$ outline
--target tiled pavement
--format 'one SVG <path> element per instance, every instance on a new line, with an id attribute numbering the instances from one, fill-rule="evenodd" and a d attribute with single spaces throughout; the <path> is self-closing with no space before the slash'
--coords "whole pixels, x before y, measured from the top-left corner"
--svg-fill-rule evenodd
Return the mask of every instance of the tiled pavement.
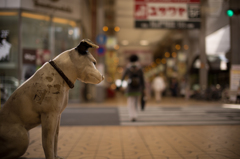
<path id="1" fill-rule="evenodd" d="M 67 159 L 240 159 L 240 126 L 232 125 L 226 126 L 143 126 L 139 127 L 135 126 L 70 126 L 72 127 L 64 126 L 60 127 L 60 132 L 58 148 L 58 155 Z M 41 144 L 41 128 L 37 127 L 30 131 L 30 144 L 26 154 L 21 158 L 34 159 L 40 159 L 45 158 Z"/>
<path id="2" fill-rule="evenodd" d="M 58 155 L 63 157 L 66 159 L 240 159 L 240 125 L 221 125 L 179 126 L 97 126 L 83 126 L 61 126 L 60 129 L 58 149 Z M 20 158 L 25 159 L 43 159 L 45 158 L 41 142 L 41 126 L 30 130 L 30 143 L 26 153 Z M 160 107 L 176 107 L 176 105 L 184 108 L 191 105 L 191 107 L 202 106 L 219 106 L 219 103 L 215 102 L 203 102 L 187 101 L 180 99 L 173 100 L 167 99 L 160 104 Z M 89 103 L 84 105 L 74 104 L 69 105 L 70 108 L 83 107 L 97 107 L 101 108 L 102 106 L 111 107 L 116 107 L 119 109 L 123 109 L 124 101 L 117 98 L 118 102 L 110 101 L 103 103 Z M 149 107 L 155 108 L 160 103 L 149 102 Z"/>

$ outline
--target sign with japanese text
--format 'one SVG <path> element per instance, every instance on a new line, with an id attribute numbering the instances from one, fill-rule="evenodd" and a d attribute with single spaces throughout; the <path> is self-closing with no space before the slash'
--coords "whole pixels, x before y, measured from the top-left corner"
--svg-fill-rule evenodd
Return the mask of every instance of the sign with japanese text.
<path id="1" fill-rule="evenodd" d="M 23 59 L 23 64 L 31 64 L 35 65 L 36 63 L 36 50 L 34 49 L 23 49 L 23 54 L 22 61 Z"/>
<path id="2" fill-rule="evenodd" d="M 134 16 L 135 20 L 135 27 L 138 28 L 156 28 L 177 29 L 191 29 L 200 28 L 200 0 L 135 0 Z"/>

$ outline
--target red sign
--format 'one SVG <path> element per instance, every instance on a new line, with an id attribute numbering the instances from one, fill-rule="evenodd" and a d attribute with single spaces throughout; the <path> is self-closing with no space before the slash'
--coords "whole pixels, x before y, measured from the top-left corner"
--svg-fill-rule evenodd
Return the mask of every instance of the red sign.
<path id="1" fill-rule="evenodd" d="M 166 2 L 175 3 L 200 3 L 200 0 L 135 0 L 135 2 L 152 2 L 157 3 L 155 2 L 160 3 L 158 2 L 163 3 L 168 3 Z"/>
<path id="2" fill-rule="evenodd" d="M 167 20 L 188 20 L 187 13 L 187 5 L 185 4 L 176 4 L 172 3 L 159 4 L 149 3 L 148 5 L 144 4 L 137 4 L 135 7 L 135 19 L 147 19 L 156 20 L 160 19 Z"/>
<path id="3" fill-rule="evenodd" d="M 150 28 L 154 26 L 160 26 L 161 29 L 161 25 L 156 24 L 156 22 L 160 24 L 165 23 L 165 24 L 170 22 L 171 24 L 164 27 L 164 28 L 168 28 L 168 26 L 174 26 L 170 28 L 180 28 L 185 25 L 185 28 L 195 28 L 195 22 L 199 22 L 200 24 L 200 8 L 199 4 L 200 0 L 135 0 L 134 16 L 136 21 L 135 25 L 136 27 L 145 28 Z M 189 24 L 190 19 L 192 23 L 193 24 Z M 151 25 L 152 23 L 153 21 L 153 25 Z M 145 21 L 146 23 L 143 22 Z M 184 22 L 185 24 L 182 23 Z"/>

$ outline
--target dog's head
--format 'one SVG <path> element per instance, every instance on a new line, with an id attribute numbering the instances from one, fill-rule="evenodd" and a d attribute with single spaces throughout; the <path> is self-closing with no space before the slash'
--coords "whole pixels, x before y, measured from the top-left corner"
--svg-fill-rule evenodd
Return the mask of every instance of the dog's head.
<path id="1" fill-rule="evenodd" d="M 71 54 L 71 60 L 74 64 L 76 68 L 77 76 L 78 80 L 79 80 L 85 83 L 97 84 L 104 80 L 104 76 L 97 70 L 96 66 L 97 62 L 90 52 L 88 52 L 88 48 L 98 48 L 98 46 L 96 45 L 88 39 L 83 39 L 78 46 L 74 49 L 73 54 Z"/>

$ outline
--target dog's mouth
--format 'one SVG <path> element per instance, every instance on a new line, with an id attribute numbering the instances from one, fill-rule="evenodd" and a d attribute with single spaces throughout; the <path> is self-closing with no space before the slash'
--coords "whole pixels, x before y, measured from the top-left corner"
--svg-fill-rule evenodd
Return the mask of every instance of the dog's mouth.
<path id="1" fill-rule="evenodd" d="M 83 80 L 79 78 L 77 79 L 81 81 L 81 82 L 93 84 L 98 84 L 102 81 L 104 80 L 104 76 L 102 74 L 101 79 L 96 77 L 96 76 L 91 75 L 87 75 Z"/>

